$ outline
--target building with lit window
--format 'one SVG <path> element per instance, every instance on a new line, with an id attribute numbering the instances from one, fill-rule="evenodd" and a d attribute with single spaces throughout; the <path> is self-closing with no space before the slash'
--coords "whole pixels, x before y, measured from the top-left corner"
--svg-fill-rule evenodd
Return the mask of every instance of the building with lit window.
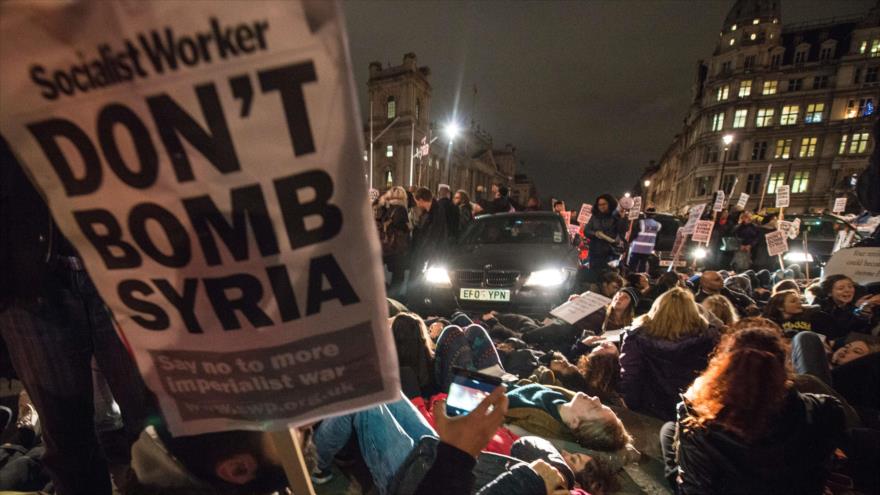
<path id="1" fill-rule="evenodd" d="M 719 188 L 736 199 L 743 191 L 751 196 L 746 208 L 757 209 L 763 193 L 765 207 L 774 206 L 776 187 L 786 184 L 791 186 L 791 212 L 816 211 L 831 207 L 834 199 L 848 187 L 851 178 L 863 170 L 874 145 L 869 129 L 877 115 L 875 107 L 880 99 L 880 4 L 860 17 L 820 20 L 784 26 L 779 0 L 737 0 L 724 22 L 713 55 L 698 63 L 694 99 L 682 129 L 655 165 L 642 176 L 651 183 L 644 195 L 658 210 L 677 212 L 689 205 L 707 202 Z"/>
<path id="2" fill-rule="evenodd" d="M 379 62 L 370 62 L 368 79 L 369 118 L 364 127 L 364 169 L 369 181 L 372 168 L 372 187 L 383 191 L 392 186 L 423 186 L 435 191 L 439 183 L 449 184 L 453 191 L 461 188 L 473 196 L 478 185 L 488 190 L 493 183 L 507 184 L 513 181 L 517 162 L 514 146 L 508 145 L 501 149 L 494 149 L 492 136 L 473 122 L 463 128 L 452 141 L 443 132 L 442 126 L 431 121 L 431 99 L 432 87 L 429 81 L 430 68 L 418 66 L 416 54 L 406 53 L 401 65 L 383 67 Z M 420 153 L 425 149 L 429 150 L 427 154 Z"/>

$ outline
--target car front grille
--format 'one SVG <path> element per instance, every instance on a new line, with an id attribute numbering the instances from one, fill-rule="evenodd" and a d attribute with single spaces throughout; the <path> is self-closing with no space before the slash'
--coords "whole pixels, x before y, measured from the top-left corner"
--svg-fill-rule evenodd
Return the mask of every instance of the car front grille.
<path id="1" fill-rule="evenodd" d="M 515 285 L 521 273 L 516 271 L 491 270 L 486 272 L 477 270 L 456 270 L 454 273 L 454 281 L 457 285 L 470 286 L 480 286 L 484 284 L 489 287 L 507 287 Z"/>

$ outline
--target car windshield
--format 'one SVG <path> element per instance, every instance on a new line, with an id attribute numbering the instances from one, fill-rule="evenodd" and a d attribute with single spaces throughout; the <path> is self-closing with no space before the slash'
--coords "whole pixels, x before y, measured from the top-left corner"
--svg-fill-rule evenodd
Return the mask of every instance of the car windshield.
<path id="1" fill-rule="evenodd" d="M 478 219 L 467 229 L 461 239 L 460 244 L 505 244 L 544 243 L 551 244 L 565 242 L 567 235 L 558 219 L 550 217 L 534 218 L 512 217 L 490 217 Z"/>

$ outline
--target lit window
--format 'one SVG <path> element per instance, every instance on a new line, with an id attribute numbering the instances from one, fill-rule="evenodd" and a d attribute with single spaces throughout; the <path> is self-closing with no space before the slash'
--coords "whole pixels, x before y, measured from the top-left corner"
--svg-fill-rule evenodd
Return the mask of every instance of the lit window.
<path id="1" fill-rule="evenodd" d="M 789 159 L 791 155 L 792 139 L 781 139 L 777 140 L 774 155 L 774 159 Z"/>
<path id="2" fill-rule="evenodd" d="M 729 42 L 729 46 L 730 44 L 731 46 L 735 44 L 735 39 L 731 38 Z"/>
<path id="3" fill-rule="evenodd" d="M 806 111 L 804 119 L 805 123 L 818 123 L 822 121 L 824 108 L 824 103 L 816 103 L 807 105 Z"/>
<path id="4" fill-rule="evenodd" d="M 764 95 L 771 95 L 777 93 L 777 81 L 764 81 L 762 93 Z"/>
<path id="5" fill-rule="evenodd" d="M 755 25 L 759 24 L 760 23 L 760 19 L 757 18 L 753 20 L 752 24 Z"/>
<path id="6" fill-rule="evenodd" d="M 792 182 L 791 193 L 802 193 L 807 192 L 808 185 L 809 181 L 809 171 L 796 171 L 793 176 Z"/>
<path id="7" fill-rule="evenodd" d="M 764 127 L 771 126 L 773 122 L 773 118 L 775 113 L 775 110 L 771 108 L 764 109 L 759 109 L 757 113 L 756 120 L 756 127 Z"/>
<path id="8" fill-rule="evenodd" d="M 369 161 L 368 151 L 365 150 L 363 153 L 363 160 L 366 161 L 364 162 Z"/>
<path id="9" fill-rule="evenodd" d="M 857 154 L 864 153 L 866 150 L 869 137 L 869 133 L 865 132 L 860 133 L 855 133 L 851 135 L 849 144 L 846 150 L 848 154 Z M 844 136 L 844 142 L 846 137 Z"/>
<path id="10" fill-rule="evenodd" d="M 712 131 L 719 131 L 723 129 L 724 113 L 720 112 L 713 115 L 712 120 L 712 128 L 711 126 Z"/>
<path id="11" fill-rule="evenodd" d="M 742 98 L 747 97 L 751 94 L 752 82 L 751 80 L 740 81 L 738 96 Z"/>
<path id="12" fill-rule="evenodd" d="M 748 109 L 741 109 L 735 111 L 734 119 L 732 126 L 734 128 L 741 128 L 745 127 L 748 114 Z"/>
<path id="13" fill-rule="evenodd" d="M 385 181 L 387 185 L 391 185 L 393 182 L 393 175 L 391 171 L 392 170 L 386 170 L 385 175 Z"/>
<path id="14" fill-rule="evenodd" d="M 392 119 L 396 117 L 396 101 L 394 97 L 390 96 L 387 100 L 386 104 L 387 110 L 387 118 Z"/>
<path id="15" fill-rule="evenodd" d="M 845 119 L 868 116 L 874 114 L 874 106 L 872 98 L 863 98 L 859 100 L 852 99 L 848 101 L 847 107 L 845 113 Z"/>
<path id="16" fill-rule="evenodd" d="M 871 43 L 870 55 L 871 57 L 875 57 L 880 56 L 880 39 L 874 39 Z"/>
<path id="17" fill-rule="evenodd" d="M 727 99 L 729 94 L 729 85 L 725 85 L 717 88 L 716 97 L 716 101 L 722 101 Z"/>
<path id="18" fill-rule="evenodd" d="M 750 36 L 750 40 L 755 40 L 757 38 L 757 34 L 756 33 L 752 33 Z"/>
<path id="19" fill-rule="evenodd" d="M 783 106 L 781 114 L 780 123 L 782 125 L 792 125 L 797 123 L 797 119 L 799 111 L 799 105 L 786 105 L 788 106 Z"/>
<path id="20" fill-rule="evenodd" d="M 861 54 L 865 54 L 867 50 L 868 42 L 866 41 L 862 41 L 860 45 L 859 52 Z"/>
<path id="21" fill-rule="evenodd" d="M 768 179 L 767 186 L 767 194 L 775 194 L 776 190 L 778 186 L 784 185 L 785 177 L 785 172 L 778 172 L 770 175 Z"/>
<path id="22" fill-rule="evenodd" d="M 386 150 L 386 157 L 392 157 L 394 156 L 394 152 L 393 145 L 387 145 Z"/>
<path id="23" fill-rule="evenodd" d="M 807 158 L 815 156 L 816 147 L 817 143 L 817 137 L 805 137 L 801 140 L 799 152 L 798 156 L 801 158 Z"/>
<path id="24" fill-rule="evenodd" d="M 731 31 L 736 31 L 737 27 L 736 23 L 735 25 L 734 23 L 731 27 Z"/>

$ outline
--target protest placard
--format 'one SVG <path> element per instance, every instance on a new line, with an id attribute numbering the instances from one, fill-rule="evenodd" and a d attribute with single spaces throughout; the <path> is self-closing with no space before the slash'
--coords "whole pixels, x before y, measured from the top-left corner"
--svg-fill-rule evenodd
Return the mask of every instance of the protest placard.
<path id="1" fill-rule="evenodd" d="M 17 3 L 5 5 L 0 23 L 0 57 L 3 61 L 0 130 L 42 191 L 61 230 L 80 253 L 88 272 L 115 318 L 150 389 L 156 394 L 167 425 L 175 436 L 233 429 L 279 429 L 399 398 L 398 367 L 389 328 L 379 244 L 363 181 L 361 128 L 338 3 L 288 1 L 251 4 L 236 2 L 197 2 Z"/>
<path id="2" fill-rule="evenodd" d="M 688 221 L 682 228 L 683 233 L 688 234 L 692 234 L 696 223 L 702 215 L 705 209 L 706 204 L 699 204 L 691 207 L 689 214 Z"/>
<path id="3" fill-rule="evenodd" d="M 551 310 L 550 314 L 565 321 L 570 324 L 573 324 L 594 312 L 610 304 L 611 300 L 603 295 L 588 291 L 579 296 Z"/>
<path id="4" fill-rule="evenodd" d="M 790 239 L 794 239 L 798 236 L 800 232 L 801 222 L 801 218 L 797 218 L 793 221 L 792 221 L 787 232 Z"/>
<path id="5" fill-rule="evenodd" d="M 567 227 L 570 238 L 574 239 L 573 238 L 580 233 L 580 228 L 578 225 L 570 224 Z"/>
<path id="6" fill-rule="evenodd" d="M 584 225 L 588 223 L 591 217 L 592 213 L 592 205 L 582 204 L 579 213 L 577 217 L 577 221 L 582 225 Z"/>
<path id="7" fill-rule="evenodd" d="M 687 235 L 683 231 L 683 229 L 679 229 L 678 233 L 677 231 L 672 251 L 672 255 L 673 259 L 677 259 L 680 255 L 686 243 Z"/>
<path id="8" fill-rule="evenodd" d="M 876 282 L 880 279 L 880 248 L 876 247 L 860 247 L 856 248 L 848 248 L 842 249 L 833 254 L 826 266 L 824 272 L 825 277 L 839 274 L 848 276 L 855 282 L 859 284 L 864 284 Z"/>
<path id="9" fill-rule="evenodd" d="M 710 239 L 714 224 L 711 220 L 702 220 L 696 222 L 694 231 L 692 236 L 692 240 L 697 242 L 708 243 Z"/>
<path id="10" fill-rule="evenodd" d="M 775 206 L 778 208 L 784 208 L 789 207 L 790 201 L 790 186 L 786 185 L 779 185 L 776 190 L 776 202 Z"/>
<path id="11" fill-rule="evenodd" d="M 769 256 L 776 256 L 784 253 L 788 251 L 788 246 L 786 234 L 780 230 L 776 230 L 766 235 L 765 238 Z"/>
<path id="12" fill-rule="evenodd" d="M 565 224 L 567 226 L 571 225 L 571 218 L 572 212 L 566 211 L 565 211 L 561 213 Z"/>
<path id="13" fill-rule="evenodd" d="M 724 206 L 725 198 L 725 194 L 723 190 L 718 190 L 716 193 L 716 197 L 713 206 L 713 211 L 718 212 L 723 210 Z"/>
<path id="14" fill-rule="evenodd" d="M 784 231 L 787 237 L 792 227 L 792 222 L 783 220 L 778 221 L 778 230 Z"/>
<path id="15" fill-rule="evenodd" d="M 847 197 L 843 196 L 845 197 L 836 198 L 834 204 L 832 212 L 835 213 L 842 213 L 845 211 L 847 202 Z"/>
<path id="16" fill-rule="evenodd" d="M 749 195 L 745 193 L 741 193 L 738 201 L 736 207 L 743 210 L 746 208 L 747 203 L 749 199 Z"/>
<path id="17" fill-rule="evenodd" d="M 633 206 L 630 208 L 628 218 L 629 220 L 633 220 L 638 219 L 641 211 L 642 199 L 639 195 L 633 199 Z"/>

